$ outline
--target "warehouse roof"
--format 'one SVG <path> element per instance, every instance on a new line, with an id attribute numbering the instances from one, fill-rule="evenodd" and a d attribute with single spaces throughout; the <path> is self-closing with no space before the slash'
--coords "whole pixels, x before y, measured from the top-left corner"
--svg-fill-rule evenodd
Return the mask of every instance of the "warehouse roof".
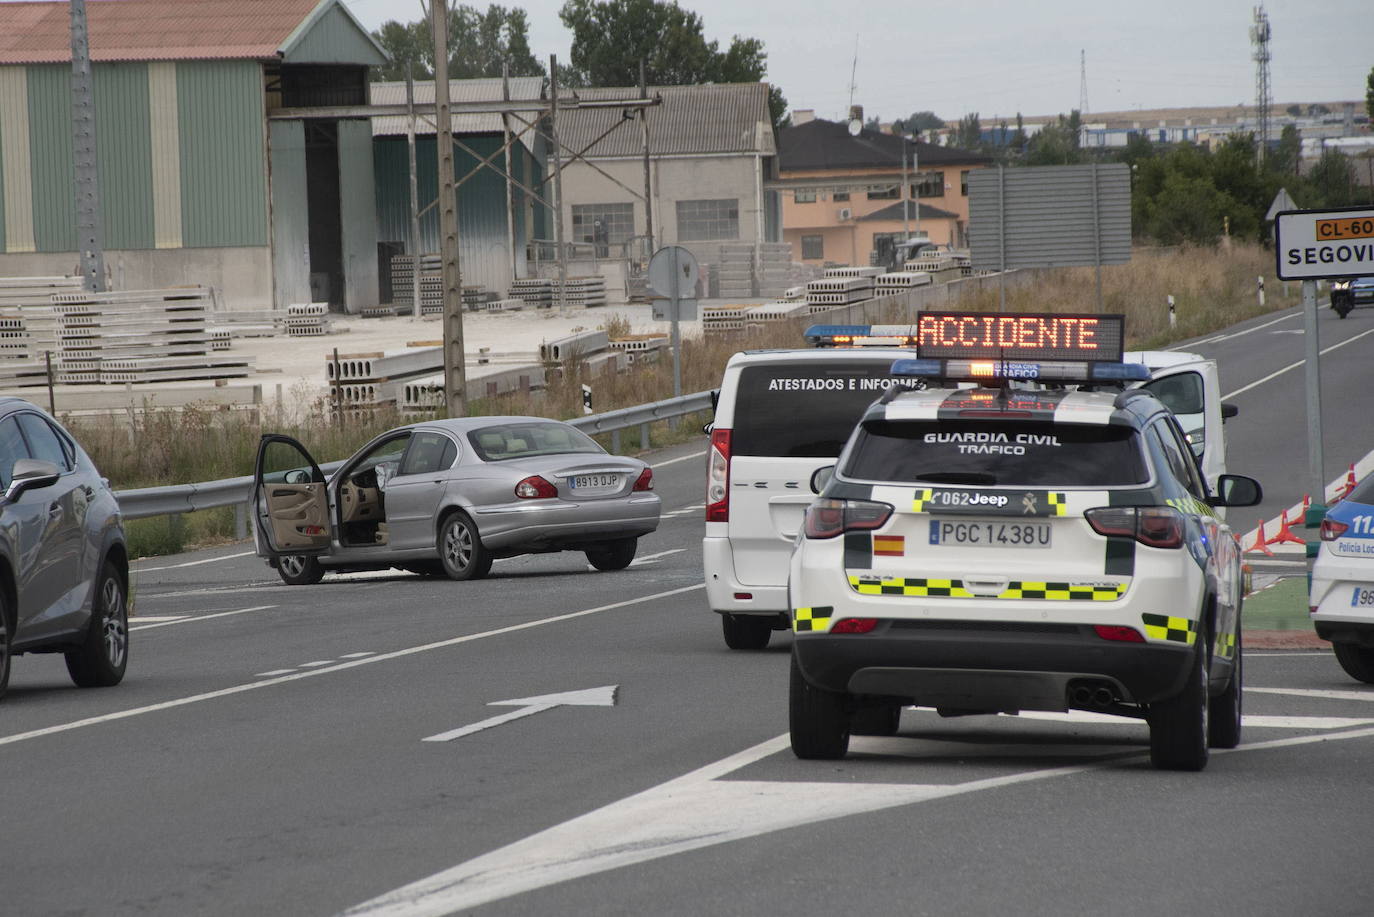
<path id="1" fill-rule="evenodd" d="M 385 53 L 339 0 L 89 0 L 86 4 L 90 52 L 93 61 L 153 61 L 223 59 L 293 59 L 293 51 L 306 55 L 301 62 L 380 64 L 387 60 Z M 61 63 L 70 61 L 70 3 L 53 2 L 0 3 L 0 64 Z M 338 60 L 339 45 L 346 45 L 356 60 Z M 326 41 L 309 40 L 318 29 Z"/>
<path id="2" fill-rule="evenodd" d="M 454 102 L 491 102 L 503 99 L 502 79 L 498 78 L 450 80 L 450 99 Z M 451 114 L 452 131 L 457 134 L 500 133 L 503 129 L 501 114 L 494 113 L 466 113 L 456 112 Z M 544 79 L 540 77 L 513 77 L 509 79 L 511 101 L 537 101 L 544 97 Z M 372 105 L 397 105 L 405 103 L 405 82 L 375 82 L 370 84 Z M 408 117 L 403 116 L 379 116 L 372 119 L 373 136 L 406 135 Z M 429 80 L 414 82 L 414 102 L 433 104 L 434 100 L 434 82 Z M 431 135 L 435 133 L 435 125 L 429 117 L 417 118 L 417 135 Z M 521 138 L 526 147 L 533 149 L 534 131 L 527 131 Z M 512 117 L 511 130 L 518 134 L 525 125 Z M 523 113 L 520 117 L 532 121 L 531 113 Z"/>
<path id="3" fill-rule="evenodd" d="M 765 83 L 649 87 L 648 96 L 661 95 L 662 103 L 646 110 L 651 155 L 745 153 L 775 155 L 777 149 L 768 106 L 769 86 Z M 642 156 L 643 150 L 642 133 L 637 123 L 624 123 L 598 141 L 603 132 L 626 120 L 620 108 L 560 110 L 559 123 L 560 142 L 579 152 L 590 147 L 586 155 L 589 159 Z M 560 89 L 560 97 L 571 93 L 584 100 L 636 99 L 640 94 L 638 87 Z"/>
<path id="4" fill-rule="evenodd" d="M 905 141 L 899 136 L 866 129 L 853 137 L 844 123 L 816 119 L 801 125 L 779 130 L 779 170 L 784 171 L 870 168 L 890 168 L 902 164 L 904 142 L 909 156 L 915 154 L 919 165 L 990 164 L 993 160 L 989 156 L 960 148 L 948 147 L 917 141 Z"/>

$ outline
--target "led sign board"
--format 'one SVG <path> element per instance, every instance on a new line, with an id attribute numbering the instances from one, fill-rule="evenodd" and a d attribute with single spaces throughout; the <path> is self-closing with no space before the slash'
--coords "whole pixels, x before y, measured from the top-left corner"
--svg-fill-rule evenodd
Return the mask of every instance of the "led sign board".
<path id="1" fill-rule="evenodd" d="M 1008 313 L 977 313 L 926 311 L 919 315 L 916 325 L 918 337 L 917 358 L 978 359 L 997 359 L 1007 361 L 1120 361 L 1124 348 L 1124 316 L 1119 314 Z"/>

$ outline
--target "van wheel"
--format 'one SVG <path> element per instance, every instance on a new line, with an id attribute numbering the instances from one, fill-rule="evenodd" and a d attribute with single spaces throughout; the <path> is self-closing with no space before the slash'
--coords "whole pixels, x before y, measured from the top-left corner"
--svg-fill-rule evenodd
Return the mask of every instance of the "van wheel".
<path id="1" fill-rule="evenodd" d="M 772 630 L 772 622 L 768 616 L 728 614 L 721 614 L 723 635 L 727 647 L 734 650 L 762 650 L 768 645 Z"/>
<path id="2" fill-rule="evenodd" d="M 1237 747 L 1240 743 L 1242 723 L 1243 677 L 1243 649 L 1238 631 L 1235 652 L 1234 668 L 1230 682 L 1222 694 L 1212 699 L 1208 722 L 1208 743 L 1210 747 L 1228 749 Z"/>
<path id="3" fill-rule="evenodd" d="M 85 636 L 79 646 L 65 653 L 65 662 L 73 682 L 80 687 L 106 687 L 116 685 L 123 679 L 128 659 L 128 636 L 127 607 L 123 580 L 113 564 L 105 562 L 98 581 L 90 619 Z"/>
<path id="4" fill-rule="evenodd" d="M 1205 660 L 1207 642 L 1205 629 L 1200 625 L 1188 679 L 1183 689 L 1174 697 L 1150 705 L 1147 716 L 1150 732 L 1150 751 L 1152 764 L 1159 769 L 1201 771 L 1208 762 L 1209 712 L 1209 698 Z"/>
<path id="5" fill-rule="evenodd" d="M 842 759 L 847 751 L 850 732 L 849 714 L 847 708 L 847 695 L 823 690 L 807 682 L 799 667 L 794 652 L 791 663 L 789 694 L 789 725 L 791 746 L 795 756 L 801 759 Z"/>
<path id="6" fill-rule="evenodd" d="M 309 555 L 285 555 L 278 559 L 277 570 L 281 579 L 288 585 L 312 585 L 320 582 L 324 574 L 324 569 L 316 557 Z"/>
<path id="7" fill-rule="evenodd" d="M 1367 683 L 1374 683 L 1374 648 L 1370 648 L 1351 643 L 1334 643 L 1333 649 L 1338 662 L 1344 671 L 1354 679 Z"/>

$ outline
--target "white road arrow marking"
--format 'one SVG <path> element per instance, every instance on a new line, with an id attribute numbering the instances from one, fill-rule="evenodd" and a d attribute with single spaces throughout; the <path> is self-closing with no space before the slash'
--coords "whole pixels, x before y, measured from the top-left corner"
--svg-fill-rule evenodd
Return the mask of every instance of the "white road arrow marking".
<path id="1" fill-rule="evenodd" d="M 516 706 L 520 709 L 452 730 L 426 737 L 421 741 L 430 742 L 445 742 L 471 734 L 560 706 L 615 706 L 618 686 L 612 685 L 595 688 L 524 698 L 491 702 L 487 706 Z"/>

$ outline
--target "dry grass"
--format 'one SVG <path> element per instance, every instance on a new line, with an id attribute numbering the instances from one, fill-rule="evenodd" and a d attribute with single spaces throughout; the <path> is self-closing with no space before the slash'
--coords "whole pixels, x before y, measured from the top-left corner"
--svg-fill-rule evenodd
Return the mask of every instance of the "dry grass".
<path id="1" fill-rule="evenodd" d="M 219 479 L 251 474 L 258 440 L 264 431 L 286 433 L 302 441 L 321 462 L 345 458 L 374 436 L 408 421 L 393 409 L 383 408 L 335 418 L 324 400 L 298 397 L 288 405 L 252 412 L 200 408 L 152 410 L 130 417 L 63 418 L 116 489 Z M 1286 299 L 1282 285 L 1272 277 L 1273 256 L 1255 246 L 1234 245 L 1230 250 L 1191 248 L 1137 253 L 1131 263 L 1102 269 L 1103 311 L 1126 314 L 1129 347 L 1158 347 L 1191 338 L 1297 302 L 1296 287 Z M 592 387 L 594 410 L 599 413 L 673 397 L 672 356 L 665 352 L 655 361 L 640 361 L 631 372 L 590 374 L 574 359 L 550 370 L 545 391 L 474 400 L 468 406 L 471 415 L 522 414 L 568 419 L 582 415 L 582 383 Z M 690 393 L 716 388 L 728 358 L 737 351 L 800 346 L 805 320 L 738 332 L 683 338 L 681 392 Z M 1097 312 L 1096 279 L 1091 267 L 1039 271 L 1033 282 L 1006 289 L 1008 311 Z M 136 521 L 131 527 L 131 546 L 143 553 L 168 553 L 192 544 L 233 538 L 233 511 L 217 510 L 189 515 L 183 520 L 153 519 Z M 655 447 L 698 438 L 702 418 L 688 418 L 679 424 L 655 423 L 650 436 Z M 974 311 L 997 311 L 999 294 L 992 288 L 965 297 L 957 307 Z M 1257 275 L 1267 277 L 1268 306 L 1261 310 L 1255 294 Z M 601 327 L 616 336 L 631 332 L 627 322 L 616 318 Z M 1175 296 L 1178 324 L 1169 330 L 1166 297 Z M 627 431 L 621 449 L 643 448 L 635 431 Z M 890 313 L 882 321 L 901 321 L 909 317 Z"/>

